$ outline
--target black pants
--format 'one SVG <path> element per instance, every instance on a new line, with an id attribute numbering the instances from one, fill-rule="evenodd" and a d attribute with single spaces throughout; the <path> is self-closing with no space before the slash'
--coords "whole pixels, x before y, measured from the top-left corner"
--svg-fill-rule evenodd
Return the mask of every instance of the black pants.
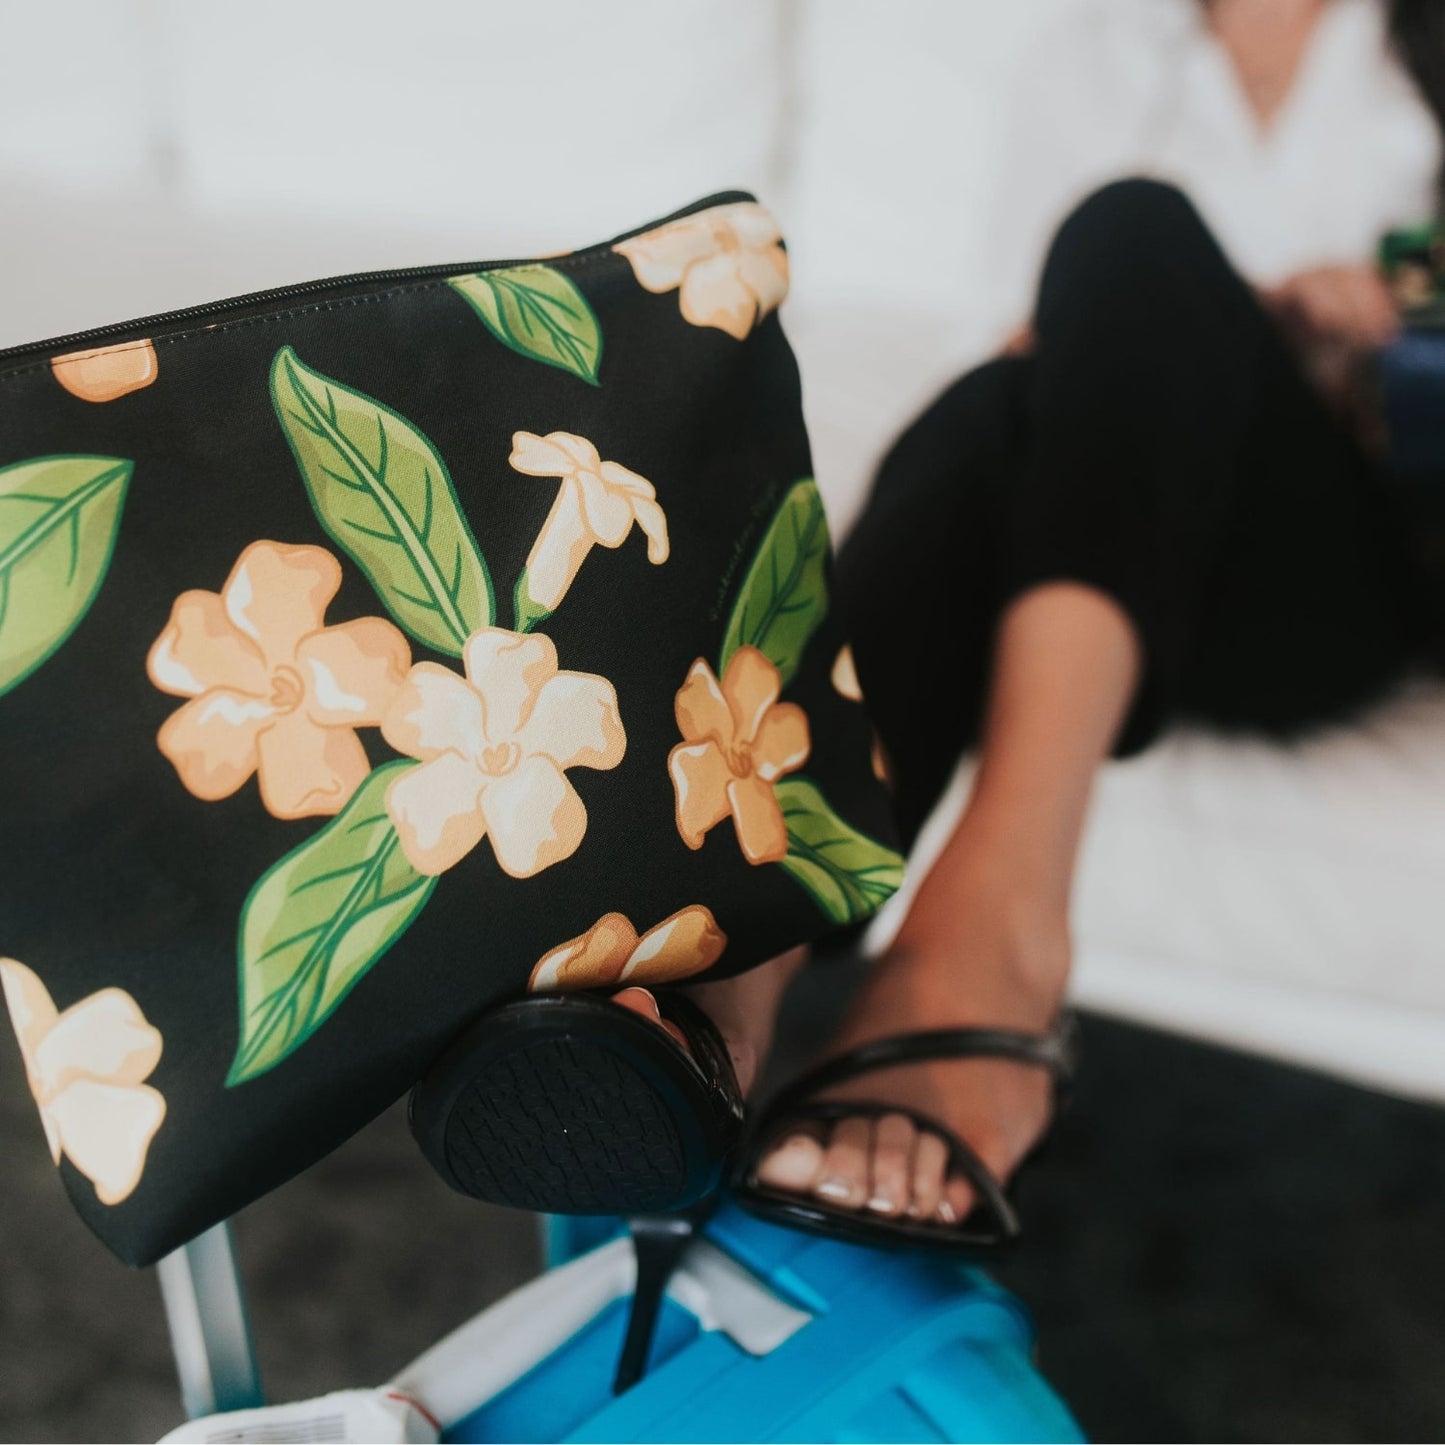
<path id="1" fill-rule="evenodd" d="M 1083 203 L 1059 229 L 1041 280 L 1032 355 L 992 362 L 960 379 L 900 438 L 881 468 L 867 507 L 839 557 L 839 589 L 849 614 L 859 675 L 892 762 L 903 829 L 912 838 L 980 726 L 996 620 L 1009 599 L 1035 584 L 1069 578 L 1100 588 L 1126 609 L 1144 642 L 1145 674 L 1115 751 L 1135 753 L 1175 718 L 1286 737 L 1348 716 L 1395 685 L 1422 647 L 1402 533 L 1372 464 L 1304 378 L 1274 326 L 1182 194 L 1157 182 L 1127 181 L 1108 186 Z"/>

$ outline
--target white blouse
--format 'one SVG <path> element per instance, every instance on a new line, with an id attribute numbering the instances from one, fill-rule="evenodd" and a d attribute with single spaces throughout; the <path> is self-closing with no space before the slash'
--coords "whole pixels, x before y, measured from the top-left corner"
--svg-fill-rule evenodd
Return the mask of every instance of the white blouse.
<path id="1" fill-rule="evenodd" d="M 1261 128 L 1226 52 L 1208 28 L 1200 0 L 1083 0 L 1047 32 L 1018 86 L 993 235 L 999 300 L 1013 313 L 1006 326 L 1026 313 L 1047 244 L 1060 221 L 1084 195 L 1111 179 L 1144 174 L 1176 183 L 1190 196 L 1241 273 L 1257 284 L 1269 284 L 1310 266 L 1368 262 L 1384 230 L 1430 218 L 1441 155 L 1440 132 L 1412 80 L 1389 47 L 1381 0 L 1331 0 L 1316 26 L 1292 90 L 1267 128 Z"/>

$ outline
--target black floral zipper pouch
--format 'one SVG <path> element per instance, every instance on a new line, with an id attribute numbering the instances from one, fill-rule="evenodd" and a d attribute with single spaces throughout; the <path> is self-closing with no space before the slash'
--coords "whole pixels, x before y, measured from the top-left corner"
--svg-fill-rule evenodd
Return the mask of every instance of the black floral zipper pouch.
<path id="1" fill-rule="evenodd" d="M 0 978 L 48 1145 L 87 1224 L 126 1262 L 148 1263 L 306 1167 L 398 1098 L 479 1010 L 533 992 L 729 975 L 874 912 L 899 884 L 902 865 L 831 586 L 827 525 L 811 472 L 796 365 L 775 313 L 788 287 L 788 258 L 770 213 L 740 192 L 713 197 L 615 242 L 540 261 L 436 267 L 301 285 L 0 353 Z"/>

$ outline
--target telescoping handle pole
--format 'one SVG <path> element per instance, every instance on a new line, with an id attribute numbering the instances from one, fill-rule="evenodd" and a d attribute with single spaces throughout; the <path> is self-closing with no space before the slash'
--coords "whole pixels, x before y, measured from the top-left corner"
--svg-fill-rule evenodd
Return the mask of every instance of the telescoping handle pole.
<path id="1" fill-rule="evenodd" d="M 229 1222 L 222 1222 L 159 1261 L 157 1269 L 186 1414 L 189 1418 L 263 1405 L 264 1399 Z"/>

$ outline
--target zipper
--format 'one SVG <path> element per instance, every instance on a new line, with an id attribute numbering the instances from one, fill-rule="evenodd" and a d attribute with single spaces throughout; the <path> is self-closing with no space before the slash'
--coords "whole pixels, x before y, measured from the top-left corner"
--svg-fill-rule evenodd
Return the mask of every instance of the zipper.
<path id="1" fill-rule="evenodd" d="M 258 291 L 209 303 L 169 311 L 0 349 L 0 366 L 32 356 L 47 356 L 134 334 L 148 335 L 206 318 L 260 310 L 291 299 L 337 291 L 359 292 L 399 282 L 447 277 L 534 264 L 546 264 L 545 258 L 525 258 L 508 260 L 474 261 L 355 273 Z M 611 240 L 555 258 L 571 263 L 609 254 L 616 243 L 720 205 L 756 201 L 751 193 L 734 190 L 714 193 L 660 219 L 628 231 Z"/>

